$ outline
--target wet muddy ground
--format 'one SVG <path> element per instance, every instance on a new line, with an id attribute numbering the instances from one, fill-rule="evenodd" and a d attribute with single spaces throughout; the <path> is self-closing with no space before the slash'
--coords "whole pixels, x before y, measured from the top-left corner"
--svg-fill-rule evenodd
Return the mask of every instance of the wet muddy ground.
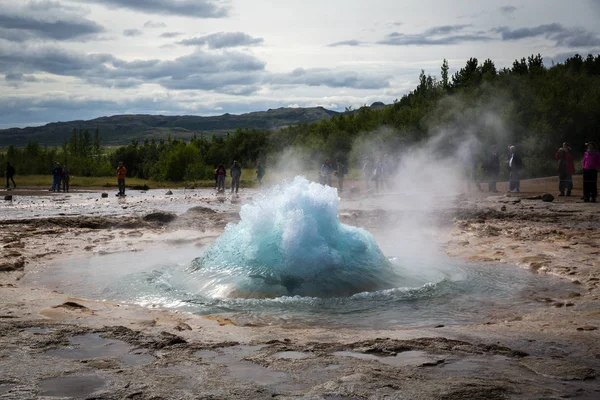
<path id="1" fill-rule="evenodd" d="M 227 222 L 236 221 L 239 206 L 257 195 L 248 189 L 238 198 L 219 198 L 209 190 L 133 192 L 126 199 L 102 198 L 100 191 L 38 196 L 35 191 L 21 194 L 16 190 L 12 201 L 0 205 L 0 398 L 177 399 L 519 399 L 600 399 L 600 386 L 597 379 L 600 368 L 600 207 L 571 200 L 548 203 L 519 197 L 478 195 L 454 199 L 439 198 L 440 207 L 426 217 L 432 226 L 440 227 L 428 233 L 431 243 L 456 259 L 524 268 L 536 274 L 551 274 L 572 288 L 555 292 L 541 290 L 530 295 L 540 306 L 521 310 L 517 307 L 483 322 L 376 330 L 298 326 L 235 324 L 235 319 L 224 316 L 200 316 L 173 310 L 73 297 L 67 284 L 55 289 L 33 284 L 36 274 L 52 274 L 51 266 L 62 260 L 122 252 L 144 255 L 144 251 L 160 244 L 195 246 L 201 249 L 217 237 Z M 343 198 L 340 217 L 343 222 L 364 227 L 376 233 L 407 218 L 411 211 L 394 206 L 394 195 L 365 198 L 359 195 Z"/>

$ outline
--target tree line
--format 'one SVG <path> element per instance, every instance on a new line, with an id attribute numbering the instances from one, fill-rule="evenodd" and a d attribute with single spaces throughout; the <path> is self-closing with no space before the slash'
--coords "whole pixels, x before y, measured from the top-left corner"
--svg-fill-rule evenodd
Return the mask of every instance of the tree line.
<path id="1" fill-rule="evenodd" d="M 176 181 L 214 178 L 214 167 L 220 163 L 228 165 L 236 158 L 245 166 L 253 166 L 260 160 L 275 159 L 289 148 L 301 149 L 307 163 L 315 166 L 325 158 L 341 158 L 351 166 L 359 166 L 365 157 L 386 153 L 401 154 L 413 145 L 427 142 L 437 136 L 436 151 L 454 152 L 468 141 L 472 152 L 479 153 L 492 144 L 501 146 L 516 145 L 524 159 L 526 176 L 542 176 L 557 173 L 553 154 L 563 141 L 570 141 L 576 154 L 585 141 L 600 139 L 600 55 L 573 56 L 560 63 L 546 66 L 540 54 L 514 61 L 511 68 L 497 69 L 492 60 L 480 61 L 473 57 L 450 77 L 448 61 L 443 60 L 439 79 L 422 71 L 416 88 L 391 104 L 381 108 L 361 107 L 318 122 L 289 127 L 276 131 L 261 131 L 241 128 L 224 136 L 195 136 L 188 140 L 175 139 L 135 141 L 110 151 L 102 147 L 100 132 L 74 131 L 60 148 L 41 146 L 32 140 L 23 148 L 10 147 L 0 155 L 0 161 L 10 161 L 20 174 L 47 174 L 55 160 L 67 164 L 72 174 L 86 176 L 111 176 L 118 161 L 124 161 L 129 175 L 147 179 Z"/>

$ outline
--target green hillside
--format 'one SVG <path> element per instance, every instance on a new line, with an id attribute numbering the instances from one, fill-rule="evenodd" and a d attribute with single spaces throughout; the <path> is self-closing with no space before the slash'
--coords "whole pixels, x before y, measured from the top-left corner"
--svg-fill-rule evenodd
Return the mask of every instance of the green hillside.
<path id="1" fill-rule="evenodd" d="M 282 108 L 239 115 L 226 114 L 219 116 L 202 117 L 198 116 L 124 115 L 97 118 L 89 121 L 73 121 L 52 123 L 38 127 L 16 128 L 0 130 L 0 147 L 7 147 L 11 145 L 23 147 L 30 141 L 36 141 L 43 145 L 60 145 L 65 138 L 69 138 L 73 130 L 88 130 L 93 133 L 96 129 L 101 133 L 103 145 L 121 145 L 129 143 L 132 139 L 142 140 L 146 138 L 167 139 L 170 135 L 172 138 L 189 139 L 195 135 L 199 136 L 216 134 L 221 135 L 234 131 L 238 128 L 266 131 L 274 130 L 289 126 L 310 123 L 331 118 L 339 113 L 320 107 L 313 108 Z"/>

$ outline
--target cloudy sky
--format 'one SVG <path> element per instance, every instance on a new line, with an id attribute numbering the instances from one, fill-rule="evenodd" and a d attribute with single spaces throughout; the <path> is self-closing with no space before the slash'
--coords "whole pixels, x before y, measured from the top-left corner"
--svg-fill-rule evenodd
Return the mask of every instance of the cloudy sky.
<path id="1" fill-rule="evenodd" d="M 492 59 L 498 67 L 510 66 L 514 59 L 541 53 L 547 64 L 574 54 L 600 53 L 600 0 L 525 0 L 504 2 L 497 0 L 302 0 L 0 0 L 0 129 L 126 113 L 215 115 L 265 110 L 269 108 L 318 105 L 337 110 L 380 101 L 390 103 L 415 87 L 421 69 L 437 77 L 443 59 L 448 58 L 452 71 L 463 66 L 467 58 Z"/>

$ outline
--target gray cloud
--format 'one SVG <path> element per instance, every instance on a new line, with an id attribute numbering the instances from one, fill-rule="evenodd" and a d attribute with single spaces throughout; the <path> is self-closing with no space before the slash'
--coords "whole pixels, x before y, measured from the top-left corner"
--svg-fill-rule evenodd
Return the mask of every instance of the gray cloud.
<path id="1" fill-rule="evenodd" d="M 255 38 L 243 32 L 220 32 L 212 34 L 183 40 L 177 43 L 187 46 L 201 46 L 206 45 L 212 49 L 216 49 L 233 47 L 258 45 L 263 42 L 263 38 Z"/>
<path id="2" fill-rule="evenodd" d="M 37 82 L 38 80 L 35 76 L 29 75 L 24 75 L 21 73 L 10 73 L 5 75 L 5 80 L 9 82 Z"/>
<path id="3" fill-rule="evenodd" d="M 165 32 L 160 35 L 159 36 L 163 38 L 172 38 L 177 37 L 182 35 L 184 33 L 178 32 Z"/>
<path id="4" fill-rule="evenodd" d="M 494 39 L 488 36 L 476 33 L 466 33 L 463 31 L 471 25 L 446 25 L 431 28 L 421 33 L 415 34 L 406 34 L 395 32 L 388 34 L 383 40 L 376 42 L 379 44 L 404 46 L 415 45 L 447 45 L 467 42 L 488 41 Z"/>
<path id="5" fill-rule="evenodd" d="M 228 16 L 228 9 L 217 5 L 215 1 L 211 0 L 87 0 L 93 2 L 104 5 L 110 5 L 134 10 L 152 14 L 165 14 L 181 16 L 186 16 L 200 18 L 220 18 Z"/>
<path id="6" fill-rule="evenodd" d="M 29 2 L 13 3 L 0 9 L 0 38 L 11 41 L 20 42 L 31 40 L 86 40 L 106 30 L 95 22 L 85 18 L 80 14 L 78 9 L 71 7 L 62 7 L 60 3 L 52 2 Z"/>
<path id="7" fill-rule="evenodd" d="M 351 46 L 358 46 L 364 43 L 357 40 L 345 40 L 347 41 L 342 41 L 329 44 L 328 47 Z"/>
<path id="8" fill-rule="evenodd" d="M 507 5 L 507 6 L 500 7 L 499 10 L 503 13 L 507 15 L 512 15 L 517 9 L 517 7 L 511 5 Z"/>
<path id="9" fill-rule="evenodd" d="M 159 21 L 155 21 L 149 20 L 144 24 L 144 28 L 156 29 L 157 28 L 163 28 L 167 26 L 165 23 Z"/>
<path id="10" fill-rule="evenodd" d="M 274 74 L 269 78 L 269 83 L 277 85 L 293 85 L 316 86 L 325 86 L 334 88 L 338 88 L 342 87 L 358 89 L 380 89 L 390 87 L 391 76 L 379 76 L 368 73 L 363 74 L 352 71 L 346 71 L 342 70 L 338 71 L 326 69 L 310 69 L 298 68 L 290 73 L 284 74 Z"/>
<path id="11" fill-rule="evenodd" d="M 589 47 L 600 46 L 600 38 L 596 34 L 580 28 L 567 28 L 558 23 L 552 23 L 529 28 L 511 29 L 507 27 L 499 27 L 492 30 L 493 32 L 500 33 L 502 40 L 506 41 L 523 39 L 537 37 L 543 37 L 547 39 L 555 41 L 557 46 L 574 47 Z"/>
<path id="12" fill-rule="evenodd" d="M 56 75 L 75 77 L 99 86 L 122 88 L 133 87 L 152 82 L 159 84 L 166 88 L 181 90 L 220 90 L 226 93 L 247 93 L 250 87 L 261 81 L 265 65 L 264 62 L 250 55 L 237 52 L 228 52 L 217 54 L 200 51 L 172 60 L 165 61 L 156 59 L 146 60 L 125 61 L 108 54 L 87 54 L 74 52 L 55 47 L 29 47 L 7 46 L 0 43 L 0 72 L 7 74 L 44 72 Z M 244 90 L 238 86 L 246 86 Z M 254 87 L 251 91 L 258 90 Z"/>
<path id="13" fill-rule="evenodd" d="M 123 31 L 123 35 L 125 36 L 132 37 L 139 36 L 143 34 L 140 30 L 136 29 L 126 29 Z"/>

